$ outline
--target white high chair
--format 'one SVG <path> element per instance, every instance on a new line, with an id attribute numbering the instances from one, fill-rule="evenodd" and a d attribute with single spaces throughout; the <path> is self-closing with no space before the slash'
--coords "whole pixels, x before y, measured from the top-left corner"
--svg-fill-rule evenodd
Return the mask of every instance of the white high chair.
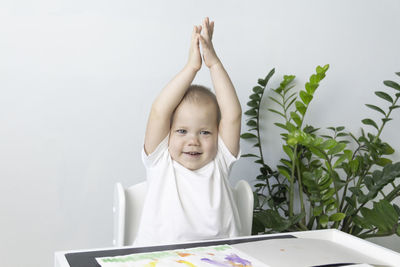
<path id="1" fill-rule="evenodd" d="M 120 183 L 116 183 L 114 189 L 114 203 L 113 207 L 114 219 L 114 224 L 113 245 L 118 247 L 121 246 L 132 245 L 137 233 L 139 224 L 147 189 L 147 182 L 141 182 L 125 189 Z M 250 235 L 251 231 L 253 215 L 253 193 L 251 188 L 247 181 L 243 180 L 240 180 L 232 191 L 233 191 L 242 226 L 242 231 L 240 234 L 243 236 Z"/>

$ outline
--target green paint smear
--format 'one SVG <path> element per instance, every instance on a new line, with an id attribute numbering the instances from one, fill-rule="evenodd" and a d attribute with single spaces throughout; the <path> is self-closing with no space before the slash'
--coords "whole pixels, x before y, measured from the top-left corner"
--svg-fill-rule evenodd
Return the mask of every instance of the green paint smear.
<path id="1" fill-rule="evenodd" d="M 135 254 L 125 256 L 111 257 L 98 259 L 101 261 L 105 263 L 110 262 L 132 262 L 142 260 L 153 260 L 160 259 L 177 255 L 177 253 L 193 253 L 205 251 L 210 251 L 214 250 L 219 252 L 231 249 L 231 246 L 227 245 L 219 245 L 221 246 L 202 247 L 183 250 L 163 251 L 159 252 L 155 252 Z"/>

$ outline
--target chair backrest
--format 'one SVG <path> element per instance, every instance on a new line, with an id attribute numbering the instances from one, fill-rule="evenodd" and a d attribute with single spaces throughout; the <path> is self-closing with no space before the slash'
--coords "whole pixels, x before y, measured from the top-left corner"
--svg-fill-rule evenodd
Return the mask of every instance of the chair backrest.
<path id="1" fill-rule="evenodd" d="M 114 233 L 113 246 L 122 246 L 131 245 L 136 237 L 139 225 L 144 202 L 147 190 L 147 182 L 142 182 L 129 187 L 125 189 L 120 183 L 115 183 L 114 194 L 114 205 L 113 209 L 114 215 Z"/>
<path id="2" fill-rule="evenodd" d="M 125 189 L 123 187 L 120 183 L 116 183 L 114 189 L 114 204 L 113 208 L 114 216 L 114 233 L 113 246 L 121 246 L 132 245 L 137 233 L 147 189 L 147 182 L 142 182 Z M 247 181 L 241 179 L 236 185 L 233 192 L 242 226 L 242 230 L 240 235 L 245 236 L 250 235 L 251 231 L 253 215 L 253 193 L 251 188 Z"/>
<path id="3" fill-rule="evenodd" d="M 254 197 L 253 192 L 248 182 L 244 180 L 237 181 L 237 183 L 233 191 L 240 219 L 242 226 L 242 230 L 240 234 L 243 236 L 251 235 L 252 223 L 253 219 L 253 215 Z"/>

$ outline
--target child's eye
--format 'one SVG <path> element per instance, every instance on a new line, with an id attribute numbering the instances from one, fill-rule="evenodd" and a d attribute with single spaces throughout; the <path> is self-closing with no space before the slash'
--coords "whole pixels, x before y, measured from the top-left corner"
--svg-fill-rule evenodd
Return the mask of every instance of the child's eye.
<path id="1" fill-rule="evenodd" d="M 205 135 L 209 135 L 212 133 L 209 131 L 201 131 L 200 134 Z"/>
<path id="2" fill-rule="evenodd" d="M 182 134 L 186 134 L 187 132 L 187 131 L 183 129 L 180 129 L 176 130 L 177 133 Z"/>

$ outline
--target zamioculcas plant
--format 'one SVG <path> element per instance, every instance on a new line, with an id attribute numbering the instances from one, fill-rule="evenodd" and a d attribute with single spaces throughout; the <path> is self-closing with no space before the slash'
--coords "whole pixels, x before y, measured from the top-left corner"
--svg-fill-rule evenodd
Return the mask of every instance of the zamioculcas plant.
<path id="1" fill-rule="evenodd" d="M 274 69 L 263 79 L 258 79 L 258 85 L 254 87 L 248 103 L 249 108 L 244 114 L 248 116 L 247 125 L 251 128 L 240 137 L 255 143 L 256 153 L 243 155 L 242 157 L 253 157 L 260 168 L 260 174 L 256 177 L 253 233 L 263 233 L 330 228 L 335 228 L 363 238 L 396 234 L 400 236 L 400 208 L 392 202 L 400 195 L 400 186 L 395 180 L 400 177 L 400 162 L 394 163 L 386 156 L 394 154 L 394 149 L 380 138 L 385 125 L 390 121 L 392 112 L 400 107 L 397 103 L 400 97 L 400 85 L 393 81 L 383 81 L 390 92 L 378 91 L 374 94 L 387 102 L 385 107 L 369 104 L 365 105 L 382 115 L 381 121 L 377 122 L 369 118 L 363 119 L 362 123 L 367 126 L 371 126 L 374 131 L 368 132 L 362 128 L 360 136 L 347 132 L 343 126 L 326 128 L 331 134 L 322 134 L 319 129 L 309 125 L 304 125 L 304 120 L 309 106 L 320 83 L 325 77 L 330 65 L 318 66 L 301 92 L 293 92 L 295 75 L 285 75 L 278 88 L 272 90 L 273 95 L 268 98 L 279 105 L 277 109 L 267 109 L 282 118 L 274 124 L 282 129 L 283 149 L 286 155 L 275 168 L 270 167 L 264 160 L 261 140 L 260 119 L 261 102 L 268 83 L 274 73 Z"/>

